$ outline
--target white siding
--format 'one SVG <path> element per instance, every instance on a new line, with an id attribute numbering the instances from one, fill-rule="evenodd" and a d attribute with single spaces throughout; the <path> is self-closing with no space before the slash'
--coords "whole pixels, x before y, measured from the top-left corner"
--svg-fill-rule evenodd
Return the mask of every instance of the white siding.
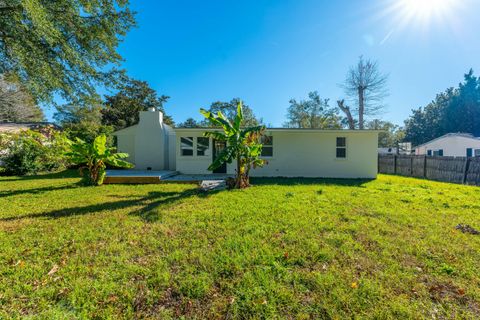
<path id="1" fill-rule="evenodd" d="M 250 171 L 252 176 L 277 177 L 321 177 L 344 178 L 377 178 L 377 161 L 378 133 L 374 131 L 329 131 L 274 130 L 266 132 L 273 137 L 273 157 L 265 158 L 270 163 L 264 167 Z M 197 137 L 202 136 L 204 130 L 176 129 L 177 138 L 176 169 L 185 174 L 206 174 L 210 173 L 207 168 L 212 162 L 211 150 L 209 156 L 196 157 L 196 146 L 194 142 L 194 156 L 180 156 L 180 137 Z M 336 137 L 346 137 L 347 143 L 347 159 L 336 159 Z M 235 173 L 235 162 L 227 166 L 227 173 L 231 174 Z"/>
<path id="2" fill-rule="evenodd" d="M 444 153 L 443 156 L 465 157 L 467 148 L 480 149 L 480 139 L 477 139 L 459 136 L 449 136 L 440 138 L 415 149 L 417 155 L 426 155 L 428 150 L 436 151 L 442 149 Z"/>
<path id="3" fill-rule="evenodd" d="M 265 158 L 269 163 L 265 166 L 252 171 L 252 176 L 316 177 L 347 178 L 377 178 L 377 161 L 378 133 L 369 131 L 347 132 L 336 132 L 322 131 L 313 133 L 297 131 L 280 131 L 270 133 L 273 137 L 273 157 Z M 336 137 L 345 137 L 347 146 L 347 157 L 343 159 L 336 159 Z"/>

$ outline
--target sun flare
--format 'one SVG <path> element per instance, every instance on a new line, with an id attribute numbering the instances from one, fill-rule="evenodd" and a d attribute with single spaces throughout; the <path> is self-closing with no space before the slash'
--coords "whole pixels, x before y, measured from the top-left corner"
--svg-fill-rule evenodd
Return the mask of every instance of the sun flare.
<path id="1" fill-rule="evenodd" d="M 452 10 L 455 4 L 455 2 L 460 0 L 400 0 L 400 5 L 405 14 L 410 17 L 414 18 L 427 19 L 433 16 L 443 16 L 447 14 L 451 10 Z"/>

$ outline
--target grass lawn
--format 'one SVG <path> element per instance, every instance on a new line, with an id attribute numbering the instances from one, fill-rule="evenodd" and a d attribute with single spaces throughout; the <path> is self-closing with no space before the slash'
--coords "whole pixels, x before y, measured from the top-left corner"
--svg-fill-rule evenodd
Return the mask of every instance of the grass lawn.
<path id="1" fill-rule="evenodd" d="M 154 185 L 110 185 L 99 187 L 81 187 L 75 173 L 70 171 L 51 175 L 22 178 L 0 178 L 0 318 L 31 316 L 41 318 L 200 318 L 219 319 L 252 318 L 333 319 L 356 318 L 480 318 L 480 236 L 462 233 L 454 228 L 460 222 L 480 229 L 480 188 L 383 175 L 374 181 L 254 179 L 255 186 L 243 191 L 224 191 L 206 195 L 197 191 L 194 185 L 176 184 Z"/>

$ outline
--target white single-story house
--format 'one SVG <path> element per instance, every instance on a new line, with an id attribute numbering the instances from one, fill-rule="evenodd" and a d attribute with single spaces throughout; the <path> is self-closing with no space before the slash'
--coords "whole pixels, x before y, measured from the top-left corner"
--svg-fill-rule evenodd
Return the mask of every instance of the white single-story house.
<path id="1" fill-rule="evenodd" d="M 61 128 L 57 125 L 53 123 L 47 122 L 0 122 L 0 133 L 17 133 L 26 130 L 36 130 L 47 127 L 51 127 L 57 130 L 61 130 Z"/>
<path id="2" fill-rule="evenodd" d="M 269 162 L 267 166 L 250 171 L 252 176 L 269 177 L 317 177 L 340 178 L 377 178 L 377 163 L 378 131 L 372 130 L 331 130 L 272 128 L 266 130 L 263 145 L 262 157 Z M 163 123 L 163 114 L 154 109 L 140 113 L 140 120 L 137 125 L 120 130 L 114 133 L 117 139 L 118 151 L 128 153 L 130 162 L 134 163 L 137 170 L 175 170 L 182 174 L 209 174 L 208 167 L 225 146 L 223 142 L 204 137 L 203 133 L 212 128 L 173 128 Z M 234 174 L 236 165 L 232 163 L 218 169 L 214 173 Z"/>
<path id="3" fill-rule="evenodd" d="M 415 152 L 416 155 L 439 156 L 468 157 L 480 157 L 480 138 L 474 136 L 466 133 L 449 133 L 416 147 Z"/>

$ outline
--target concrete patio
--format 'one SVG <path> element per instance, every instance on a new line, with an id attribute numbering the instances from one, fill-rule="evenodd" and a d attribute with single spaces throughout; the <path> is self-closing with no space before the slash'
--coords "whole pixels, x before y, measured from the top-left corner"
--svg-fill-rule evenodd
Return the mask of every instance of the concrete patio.
<path id="1" fill-rule="evenodd" d="M 104 184 L 148 184 L 171 183 L 195 183 L 200 184 L 204 181 L 223 181 L 230 177 L 234 176 L 225 174 L 190 175 L 180 174 L 179 172 L 166 170 L 158 171 L 136 170 L 107 170 L 106 178 L 105 178 Z"/>

